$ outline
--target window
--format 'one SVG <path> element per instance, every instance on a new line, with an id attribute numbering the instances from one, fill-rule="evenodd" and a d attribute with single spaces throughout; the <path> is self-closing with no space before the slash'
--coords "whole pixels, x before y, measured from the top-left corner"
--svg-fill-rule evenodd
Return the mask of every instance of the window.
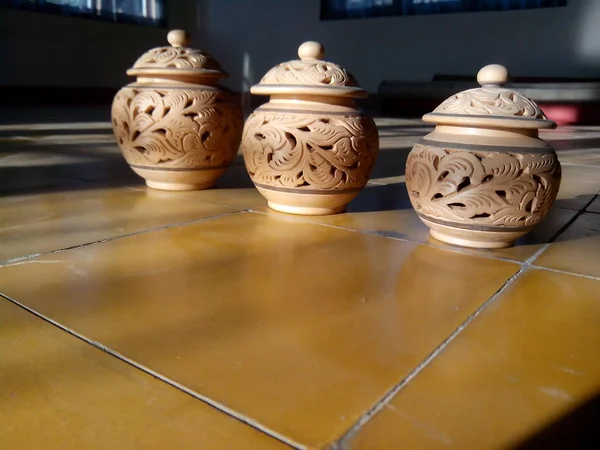
<path id="1" fill-rule="evenodd" d="M 393 16 L 401 16 L 466 12 L 494 11 L 528 9 L 566 6 L 568 0 L 321 0 L 321 20 L 333 20 L 372 17 Z"/>
<path id="2" fill-rule="evenodd" d="M 165 26 L 164 13 L 164 0 L 159 0 L 0 0 L 0 5 L 20 9 L 65 15 L 92 18 L 115 22 L 135 23 L 144 25 L 159 26 Z"/>

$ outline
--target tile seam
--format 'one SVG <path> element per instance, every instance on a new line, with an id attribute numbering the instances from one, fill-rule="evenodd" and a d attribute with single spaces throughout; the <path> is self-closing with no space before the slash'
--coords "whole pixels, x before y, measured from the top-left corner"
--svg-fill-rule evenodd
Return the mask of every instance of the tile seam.
<path id="1" fill-rule="evenodd" d="M 488 306 L 504 293 L 530 266 L 531 262 L 550 245 L 546 244 L 526 261 L 522 265 L 517 272 L 507 279 L 500 288 L 485 301 L 437 347 L 413 370 L 395 386 L 383 396 L 381 400 L 372 407 L 351 427 L 333 444 L 328 447 L 329 450 L 343 450 L 347 441 L 357 434 L 362 428 L 367 423 L 395 398 L 398 393 L 415 378 L 441 353 L 460 335 L 462 331 L 482 313 L 486 310 Z"/>
<path id="2" fill-rule="evenodd" d="M 582 278 L 600 281 L 600 277 L 595 276 L 591 275 L 565 271 L 557 269 L 550 268 L 542 266 L 538 266 L 534 264 L 529 265 L 532 269 L 548 271 L 549 272 L 561 274 L 566 275 L 570 275 Z"/>
<path id="3" fill-rule="evenodd" d="M 281 443 L 298 450 L 307 450 L 307 447 L 293 441 L 244 415 L 238 413 L 232 409 L 177 382 L 141 364 L 130 358 L 123 355 L 109 347 L 69 328 L 57 321 L 35 310 L 5 294 L 0 293 L 0 297 L 10 302 L 63 331 L 93 347 L 108 354 L 129 365 L 181 391 L 223 413 L 273 439 L 275 439 Z"/>
<path id="4" fill-rule="evenodd" d="M 195 224 L 211 220 L 250 212 L 249 210 L 243 209 L 240 210 L 203 218 L 190 221 L 174 223 L 158 227 L 139 230 L 134 232 L 93 241 L 62 248 L 11 258 L 1 261 L 0 262 L 0 267 L 19 264 L 19 262 L 46 255 L 64 252 L 71 250 L 95 245 L 113 241 L 162 230 Z"/>

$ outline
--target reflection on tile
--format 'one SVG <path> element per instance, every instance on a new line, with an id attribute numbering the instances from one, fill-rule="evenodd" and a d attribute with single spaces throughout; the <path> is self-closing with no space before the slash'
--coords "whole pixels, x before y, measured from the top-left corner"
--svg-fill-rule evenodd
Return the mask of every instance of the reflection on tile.
<path id="1" fill-rule="evenodd" d="M 52 448 L 79 450 L 83 449 L 130 448 L 157 449 L 186 448 L 220 449 L 229 448 L 284 449 L 288 447 L 213 408 L 70 335 L 4 299 L 0 298 L 0 420 L 0 449 L 33 450 Z"/>
<path id="2" fill-rule="evenodd" d="M 518 265 L 257 213 L 242 213 L 183 227 L 177 227 L 51 255 L 0 268 L 0 284 L 7 294 L 56 320 L 302 444 L 316 446 L 332 442 L 415 367 L 518 270 Z"/>
<path id="3" fill-rule="evenodd" d="M 593 183 L 597 185 L 600 184 L 600 168 L 598 167 L 587 166 L 569 165 L 565 165 L 562 169 L 562 181 L 569 181 L 588 182 Z"/>
<path id="4" fill-rule="evenodd" d="M 560 417 L 568 414 L 600 393 L 600 359 L 597 352 L 600 347 L 600 281 L 536 270 L 530 270 L 520 277 L 455 339 L 444 352 L 419 374 L 344 447 L 350 449 L 432 449 L 453 447 L 462 449 L 553 448 L 548 442 L 530 441 L 531 447 L 518 447 Z M 559 435 L 566 448 L 583 448 L 582 435 Z M 592 423 L 597 423 L 597 417 L 586 417 Z"/>
<path id="5" fill-rule="evenodd" d="M 362 191 L 359 195 L 349 206 L 346 213 L 328 216 L 318 216 L 310 217 L 292 216 L 279 213 L 264 207 L 258 210 L 276 216 L 286 216 L 296 220 L 313 222 L 420 243 L 428 243 L 437 247 L 460 251 L 488 257 L 509 259 L 516 261 L 525 261 L 535 254 L 546 243 L 551 239 L 578 213 L 574 210 L 558 208 L 552 208 L 546 218 L 530 233 L 518 241 L 516 246 L 508 249 L 490 250 L 469 249 L 446 244 L 429 236 L 429 230 L 419 219 L 411 206 L 404 183 L 396 184 L 392 183 L 384 185 L 371 185 Z"/>
<path id="6" fill-rule="evenodd" d="M 4 243 L 0 248 L 0 261 L 74 246 L 144 230 L 178 223 L 191 221 L 236 211 L 234 208 L 206 203 L 194 202 L 171 195 L 171 193 L 151 190 L 143 191 L 125 188 L 92 189 L 41 195 L 18 195 L 0 198 L 0 240 Z"/>
<path id="7" fill-rule="evenodd" d="M 562 233 L 554 243 L 534 261 L 534 265 L 592 276 L 600 277 L 600 215 L 592 213 L 583 213 L 566 231 Z"/>
<path id="8" fill-rule="evenodd" d="M 600 166 L 600 148 L 588 148 L 584 149 L 575 149 L 564 151 L 558 152 L 559 161 L 563 164 L 572 164 L 584 166 Z"/>

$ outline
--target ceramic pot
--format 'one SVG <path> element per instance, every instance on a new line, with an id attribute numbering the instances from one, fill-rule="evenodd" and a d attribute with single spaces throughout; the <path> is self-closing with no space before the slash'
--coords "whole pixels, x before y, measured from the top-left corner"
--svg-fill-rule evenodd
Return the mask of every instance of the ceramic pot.
<path id="1" fill-rule="evenodd" d="M 459 93 L 447 99 L 431 113 L 423 115 L 423 121 L 436 124 L 434 131 L 421 139 L 414 147 L 408 157 L 406 168 L 406 183 L 411 202 L 421 220 L 429 227 L 432 237 L 446 243 L 475 248 L 500 248 L 512 246 L 516 239 L 526 234 L 545 217 L 556 198 L 561 178 L 561 168 L 554 149 L 538 136 L 538 129 L 556 129 L 556 124 L 548 119 L 534 102 L 514 91 L 500 86 L 508 82 L 508 71 L 501 65 L 489 65 L 479 71 L 477 79 L 481 87 Z"/>
<path id="2" fill-rule="evenodd" d="M 243 117 L 240 102 L 234 95 L 218 86 L 218 80 L 228 75 L 223 71 L 217 61 L 205 52 L 187 47 L 190 37 L 182 30 L 172 30 L 167 36 L 170 46 L 151 49 L 139 58 L 127 74 L 138 77 L 136 81 L 122 88 L 115 96 L 112 107 L 112 123 L 115 136 L 126 160 L 133 170 L 144 179 L 148 187 L 164 190 L 194 190 L 212 187 L 235 158 L 241 136 Z"/>
<path id="3" fill-rule="evenodd" d="M 374 121 L 357 107 L 354 99 L 368 95 L 346 70 L 335 64 L 321 60 L 324 56 L 324 49 L 318 42 L 304 42 L 297 51 L 300 59 L 280 64 L 269 71 L 257 85 L 251 87 L 251 94 L 270 95 L 270 101 L 256 109 L 247 120 L 244 128 L 241 145 L 247 170 L 257 189 L 268 201 L 269 207 L 280 212 L 305 215 L 323 215 L 341 212 L 367 183 L 376 159 L 379 146 L 378 134 Z"/>

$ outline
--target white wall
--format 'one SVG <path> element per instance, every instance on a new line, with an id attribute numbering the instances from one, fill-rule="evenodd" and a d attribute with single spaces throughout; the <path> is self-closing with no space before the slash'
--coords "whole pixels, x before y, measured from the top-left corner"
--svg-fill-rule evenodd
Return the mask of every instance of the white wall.
<path id="1" fill-rule="evenodd" d="M 145 50 L 156 46 L 167 45 L 166 34 L 168 30 L 151 27 L 112 23 L 80 18 L 73 18 L 4 8 L 0 8 L 0 86 L 74 86 L 97 87 L 118 87 L 129 81 L 125 72 Z M 174 0 L 167 3 L 172 5 L 169 12 L 170 26 L 196 29 L 195 0 Z"/>
<path id="2" fill-rule="evenodd" d="M 568 7 L 536 10 L 364 19 L 344 21 L 319 21 L 319 0 L 199 0 L 203 9 L 201 45 L 212 53 L 233 76 L 226 84 L 239 91 L 246 85 L 256 83 L 265 72 L 276 63 L 295 58 L 298 45 L 305 40 L 318 40 L 325 45 L 328 59 L 345 65 L 369 91 L 375 92 L 380 80 L 430 80 L 435 73 L 458 74 L 475 74 L 481 66 L 494 62 L 505 64 L 513 74 L 524 76 L 600 77 L 600 0 L 568 0 Z"/>

